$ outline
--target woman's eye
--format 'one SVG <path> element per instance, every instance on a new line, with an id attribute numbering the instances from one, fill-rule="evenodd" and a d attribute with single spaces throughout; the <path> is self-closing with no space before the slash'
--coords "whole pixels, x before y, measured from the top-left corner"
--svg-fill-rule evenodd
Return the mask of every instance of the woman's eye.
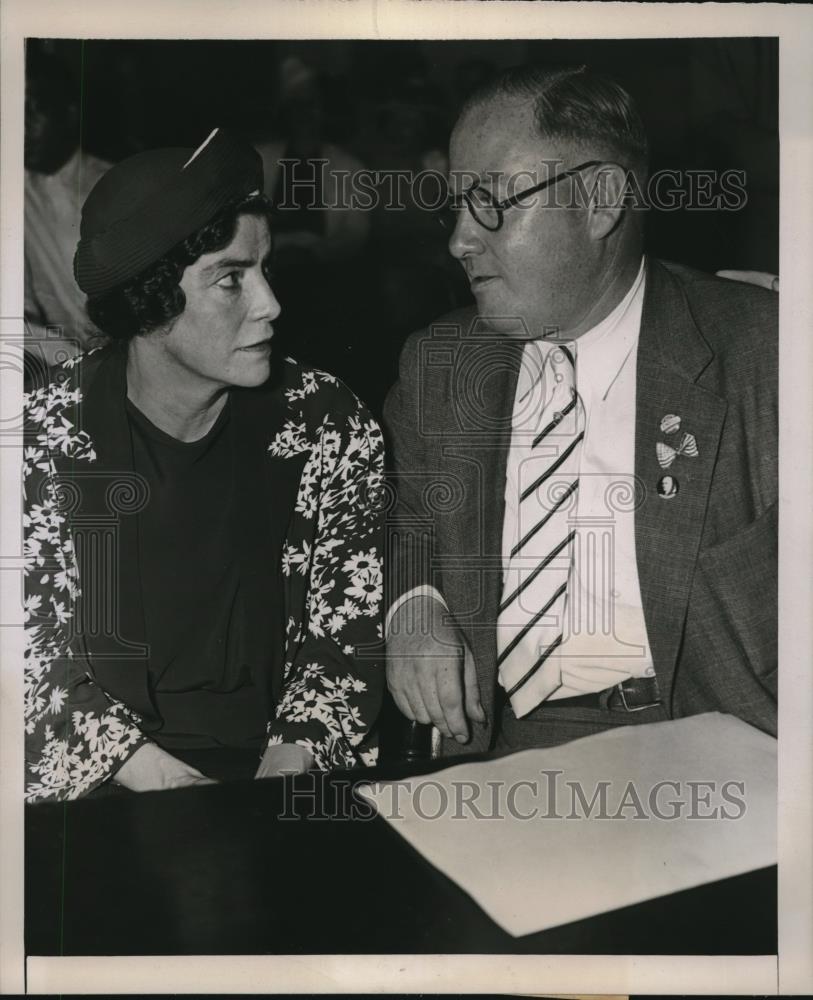
<path id="1" fill-rule="evenodd" d="M 240 274 L 236 271 L 232 271 L 220 278 L 216 283 L 219 287 L 231 290 L 234 290 L 238 288 L 240 283 Z"/>

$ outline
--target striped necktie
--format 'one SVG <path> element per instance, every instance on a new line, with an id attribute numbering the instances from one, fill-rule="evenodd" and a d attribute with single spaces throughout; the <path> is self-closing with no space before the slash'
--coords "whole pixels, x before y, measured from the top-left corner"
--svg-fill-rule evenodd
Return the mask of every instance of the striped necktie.
<path id="1" fill-rule="evenodd" d="M 497 628 L 499 679 L 518 719 L 536 707 L 561 685 L 560 667 L 555 652 L 564 639 L 567 592 L 575 533 L 575 506 L 578 490 L 583 418 L 576 391 L 574 346 L 558 344 L 547 353 L 541 375 L 544 402 L 533 437 L 529 455 L 521 464 L 516 485 L 518 534 L 505 571 Z"/>

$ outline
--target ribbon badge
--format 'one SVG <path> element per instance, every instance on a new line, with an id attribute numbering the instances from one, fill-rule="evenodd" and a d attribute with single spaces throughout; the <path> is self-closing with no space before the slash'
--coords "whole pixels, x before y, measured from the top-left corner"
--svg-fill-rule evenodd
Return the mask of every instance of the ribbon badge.
<path id="1" fill-rule="evenodd" d="M 661 468 L 666 469 L 670 467 L 677 456 L 682 455 L 689 457 L 697 457 L 699 453 L 695 437 L 690 433 L 683 433 L 678 446 L 674 447 L 663 442 L 657 442 L 656 447 L 657 460 Z M 660 429 L 663 433 L 670 434 L 676 433 L 680 427 L 681 421 L 680 417 L 673 414 L 668 414 L 661 420 Z"/>

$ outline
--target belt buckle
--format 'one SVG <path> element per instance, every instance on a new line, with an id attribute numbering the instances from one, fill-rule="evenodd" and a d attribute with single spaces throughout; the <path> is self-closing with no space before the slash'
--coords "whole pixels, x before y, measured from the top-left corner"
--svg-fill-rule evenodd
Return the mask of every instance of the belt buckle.
<path id="1" fill-rule="evenodd" d="M 628 705 L 623 685 L 624 682 L 620 682 L 616 687 L 620 697 L 624 710 L 629 713 L 636 712 L 656 707 L 662 704 L 660 700 L 649 702 L 636 706 L 632 706 Z"/>

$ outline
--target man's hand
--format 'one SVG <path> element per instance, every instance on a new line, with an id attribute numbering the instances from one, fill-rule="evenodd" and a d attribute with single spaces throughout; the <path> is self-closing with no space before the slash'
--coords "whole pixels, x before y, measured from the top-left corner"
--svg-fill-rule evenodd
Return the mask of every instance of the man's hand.
<path id="1" fill-rule="evenodd" d="M 292 773 L 303 773 L 312 767 L 314 762 L 312 753 L 307 749 L 296 744 L 287 744 L 283 743 L 270 745 L 267 747 L 254 778 L 266 778 L 277 777 Z"/>
<path id="2" fill-rule="evenodd" d="M 485 722 L 472 653 L 455 626 L 443 622 L 448 613 L 441 603 L 431 596 L 419 595 L 401 605 L 391 619 L 387 640 L 387 682 L 397 706 L 405 716 L 420 723 L 433 723 L 444 736 L 465 744 L 469 738 L 469 720 Z"/>
<path id="3" fill-rule="evenodd" d="M 206 777 L 202 773 L 173 756 L 154 743 L 145 743 L 115 773 L 113 780 L 132 791 L 138 792 L 160 790 L 215 783 L 212 779 Z"/>

